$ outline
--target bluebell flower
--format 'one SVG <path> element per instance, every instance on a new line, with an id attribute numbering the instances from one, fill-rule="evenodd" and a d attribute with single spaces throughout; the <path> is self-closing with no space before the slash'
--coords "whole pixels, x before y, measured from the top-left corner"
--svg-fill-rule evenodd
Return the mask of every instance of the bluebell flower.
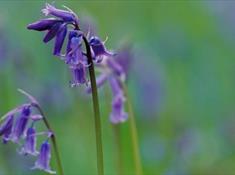
<path id="1" fill-rule="evenodd" d="M 94 60 L 97 60 L 95 61 L 99 63 L 100 62 L 101 62 L 104 56 L 114 56 L 114 53 L 110 51 L 107 50 L 104 44 L 106 42 L 101 41 L 97 36 L 92 36 L 89 41 L 89 45 L 90 43 L 92 53 Z"/>
<path id="2" fill-rule="evenodd" d="M 123 122 L 127 120 L 128 116 L 126 112 L 124 112 L 124 106 L 125 98 L 124 93 L 122 89 L 121 85 L 119 81 L 113 77 L 111 77 L 110 76 L 109 81 L 112 91 L 113 95 L 112 106 L 112 111 L 110 115 L 110 121 L 115 124 Z"/>
<path id="3" fill-rule="evenodd" d="M 56 35 L 54 50 L 53 54 L 56 55 L 60 56 L 62 47 L 67 33 L 67 24 L 62 24 L 59 29 Z"/>
<path id="4" fill-rule="evenodd" d="M 39 155 L 37 161 L 35 163 L 34 167 L 31 169 L 37 169 L 42 170 L 50 174 L 56 174 L 56 172 L 51 170 L 50 166 L 51 152 L 50 143 L 49 145 L 48 141 L 44 141 L 46 142 L 43 142 L 41 146 Z"/>
<path id="5" fill-rule="evenodd" d="M 36 132 L 35 128 L 31 127 L 27 129 L 26 137 L 25 142 L 20 152 L 21 154 L 25 154 L 25 155 L 29 154 L 34 156 L 38 155 L 38 151 L 36 149 L 36 140 L 37 142 L 36 136 Z"/>
<path id="6" fill-rule="evenodd" d="M 28 25 L 27 28 L 27 29 L 32 30 L 41 31 L 50 30 L 54 25 L 58 23 L 61 24 L 63 21 L 61 19 L 51 18 L 46 18 L 48 19 L 43 19 L 34 23 Z"/>
<path id="7" fill-rule="evenodd" d="M 25 135 L 25 132 L 28 122 L 31 111 L 30 110 L 30 106 L 27 106 L 23 108 L 20 115 L 17 119 L 15 124 L 13 128 L 11 139 L 12 141 L 18 143 L 19 140 L 24 133 Z"/>
<path id="8" fill-rule="evenodd" d="M 46 16 L 51 15 L 53 18 L 42 19 L 36 22 L 29 24 L 27 28 L 31 30 L 42 31 L 47 31 L 47 32 L 43 40 L 46 43 L 50 41 L 55 38 L 54 49 L 53 54 L 61 58 L 68 66 L 72 73 L 72 79 L 70 83 L 72 87 L 75 86 L 88 83 L 87 76 L 87 70 L 89 66 L 87 63 L 88 59 L 86 54 L 83 50 L 84 38 L 90 38 L 88 42 L 90 47 L 92 56 L 95 62 L 100 63 L 105 56 L 115 56 L 112 52 L 107 50 L 105 46 L 105 41 L 101 41 L 97 36 L 87 37 L 84 34 L 80 29 L 79 20 L 77 16 L 73 11 L 66 7 L 65 6 L 65 10 L 58 9 L 51 5 L 46 3 L 46 6 L 42 11 Z M 62 49 L 66 39 L 68 40 L 65 53 L 64 55 Z"/>
<path id="9" fill-rule="evenodd" d="M 0 136 L 3 139 L 3 143 L 7 143 L 9 141 L 16 143 L 20 146 L 19 153 L 24 155 L 28 155 L 37 156 L 38 152 L 36 148 L 37 144 L 37 135 L 46 135 L 46 142 L 53 135 L 52 131 L 37 132 L 35 126 L 37 122 L 43 119 L 43 117 L 40 109 L 39 104 L 35 98 L 23 90 L 18 90 L 23 94 L 27 96 L 31 103 L 26 103 L 17 107 L 10 111 L 0 119 L 1 124 L 0 127 Z M 52 170 L 51 172 L 49 167 L 50 153 L 50 146 L 44 143 L 41 148 L 40 154 L 38 160 L 35 164 L 35 168 L 43 170 L 49 173 L 54 173 Z M 40 114 L 36 113 L 36 109 Z"/>
<path id="10" fill-rule="evenodd" d="M 79 21 L 77 16 L 73 11 L 68 8 L 64 6 L 67 10 L 64 10 L 58 9 L 51 5 L 47 3 L 46 2 L 46 6 L 43 10 L 42 8 L 42 12 L 46 15 L 45 16 L 51 15 L 62 19 L 63 21 L 68 22 L 73 22 L 78 25 Z"/>
<path id="11" fill-rule="evenodd" d="M 10 138 L 10 133 L 11 135 L 13 125 L 14 117 L 13 115 L 9 115 L 5 120 L 0 126 L 0 136 L 4 137 L 3 138 L 3 143 L 7 143 L 7 142 Z"/>

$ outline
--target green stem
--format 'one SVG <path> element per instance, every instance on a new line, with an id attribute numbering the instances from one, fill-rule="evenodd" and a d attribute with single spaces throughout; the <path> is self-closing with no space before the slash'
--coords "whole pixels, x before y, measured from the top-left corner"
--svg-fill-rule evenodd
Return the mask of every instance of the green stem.
<path id="1" fill-rule="evenodd" d="M 115 142 L 116 148 L 117 169 L 117 174 L 120 175 L 124 175 L 123 171 L 122 156 L 122 151 L 121 136 L 120 129 L 121 129 L 119 124 L 113 124 L 113 130 Z"/>
<path id="2" fill-rule="evenodd" d="M 143 173 L 141 161 L 139 150 L 138 137 L 137 129 L 136 127 L 136 123 L 134 115 L 132 106 L 130 101 L 130 97 L 128 97 L 128 90 L 125 84 L 123 82 L 123 88 L 125 92 L 126 98 L 128 100 L 126 100 L 128 108 L 129 119 L 130 123 L 130 128 L 131 136 L 133 151 L 134 161 L 136 173 L 136 175 L 142 175 Z"/>
<path id="3" fill-rule="evenodd" d="M 94 112 L 95 128 L 96 140 L 97 158 L 97 163 L 98 175 L 103 175 L 104 173 L 103 161 L 103 157 L 102 138 L 102 134 L 100 116 L 99 105 L 97 89 L 95 73 L 93 61 L 92 59 L 90 47 L 88 42 L 85 36 L 83 36 L 83 40 L 84 40 L 87 52 L 87 55 L 89 67 L 89 71 L 91 86 L 92 92 L 93 106 Z"/>
<path id="4" fill-rule="evenodd" d="M 33 104 L 35 103 L 31 104 L 36 108 L 37 108 L 41 115 L 42 115 L 43 119 L 43 121 L 48 130 L 52 132 L 53 133 L 51 137 L 50 137 L 51 139 L 55 154 L 57 164 L 58 170 L 58 174 L 63 175 L 64 175 L 63 169 L 59 153 L 57 144 L 56 139 L 56 138 L 55 134 L 51 128 L 51 127 L 47 119 L 44 114 L 43 110 L 41 108 L 38 104 Z"/>

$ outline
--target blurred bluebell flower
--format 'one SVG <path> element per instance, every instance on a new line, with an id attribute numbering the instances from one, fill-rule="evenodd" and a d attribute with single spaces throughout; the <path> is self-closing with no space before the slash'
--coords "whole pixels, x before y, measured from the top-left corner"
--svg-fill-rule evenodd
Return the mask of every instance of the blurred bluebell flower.
<path id="1" fill-rule="evenodd" d="M 39 106 L 38 102 L 34 97 L 22 90 L 18 90 L 23 94 L 27 96 L 31 103 L 26 103 L 17 107 L 9 112 L 0 119 L 1 124 L 0 127 L 0 135 L 2 138 L 4 143 L 11 141 L 18 144 L 20 146 L 19 153 L 25 155 L 30 155 L 37 156 L 38 152 L 36 148 L 37 144 L 37 138 L 36 140 L 37 135 L 46 135 L 46 143 L 53 134 L 51 131 L 37 132 L 34 126 L 36 122 L 43 119 L 41 112 L 37 106 Z M 55 173 L 50 170 L 49 166 L 50 154 L 50 147 L 44 143 L 42 146 L 38 160 L 35 164 L 35 168 L 38 168 L 45 171 L 49 173 Z M 35 109 L 41 114 L 37 114 L 36 111 L 32 111 Z M 23 141 L 23 145 L 22 145 L 20 141 Z"/>
<path id="2" fill-rule="evenodd" d="M 34 167 L 31 169 L 35 169 L 44 170 L 46 172 L 50 174 L 56 174 L 56 172 L 51 170 L 50 166 L 51 152 L 50 143 L 49 145 L 48 141 L 46 141 L 42 143 L 40 150 L 39 156 L 36 162 L 35 163 Z"/>
<path id="3" fill-rule="evenodd" d="M 5 120 L 0 126 L 0 136 L 3 136 L 3 143 L 7 143 L 7 142 L 10 138 L 10 133 L 11 135 L 13 125 L 14 117 L 13 115 L 9 115 Z"/>
<path id="4" fill-rule="evenodd" d="M 13 128 L 11 139 L 14 142 L 18 143 L 19 140 L 24 133 L 25 135 L 25 132 L 29 118 L 31 112 L 30 110 L 30 106 L 27 106 L 23 108 L 20 115 L 17 119 L 15 124 Z"/>
<path id="5" fill-rule="evenodd" d="M 128 115 L 125 111 L 125 96 L 122 84 L 125 82 L 128 72 L 129 68 L 130 60 L 133 56 L 130 53 L 130 47 L 124 47 L 124 48 L 120 50 L 114 55 L 104 56 L 104 60 L 98 65 L 100 69 L 101 74 L 97 77 L 96 81 L 97 85 L 98 88 L 102 87 L 105 83 L 107 81 L 108 81 L 112 91 L 112 110 L 110 114 L 110 121 L 114 124 L 120 123 L 126 121 L 128 117 Z M 91 88 L 90 85 L 87 89 L 87 93 L 91 93 Z"/>
<path id="6" fill-rule="evenodd" d="M 36 149 L 36 132 L 35 128 L 31 127 L 27 129 L 26 137 L 25 142 L 20 152 L 21 154 L 25 154 L 25 155 L 29 154 L 35 156 L 39 153 L 38 152 Z"/>

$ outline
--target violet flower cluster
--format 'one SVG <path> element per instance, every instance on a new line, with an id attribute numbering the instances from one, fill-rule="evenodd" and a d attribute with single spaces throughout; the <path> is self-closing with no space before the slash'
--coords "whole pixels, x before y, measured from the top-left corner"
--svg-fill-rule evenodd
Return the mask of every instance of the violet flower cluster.
<path id="1" fill-rule="evenodd" d="M 79 20 L 77 16 L 73 11 L 66 7 L 65 6 L 65 10 L 60 10 L 49 4 L 46 4 L 46 7 L 41 11 L 47 16 L 53 16 L 48 18 L 40 20 L 31 24 L 29 24 L 27 28 L 31 30 L 42 31 L 46 31 L 46 34 L 43 40 L 46 43 L 55 38 L 54 49 L 53 54 L 61 58 L 69 67 L 73 75 L 73 77 L 70 83 L 72 87 L 77 86 L 81 84 L 87 84 L 88 82 L 87 77 L 87 73 L 88 63 L 86 54 L 83 50 L 83 46 L 84 42 L 83 42 L 85 35 L 79 28 Z M 93 60 L 96 62 L 101 62 L 104 55 L 105 56 L 110 56 L 115 54 L 107 50 L 105 46 L 103 40 L 102 42 L 98 36 L 92 36 L 88 38 L 89 45 L 91 49 Z M 65 53 L 62 53 L 62 48 L 66 38 L 67 38 L 67 42 L 66 49 Z"/>
<path id="2" fill-rule="evenodd" d="M 30 99 L 30 103 L 26 103 L 21 105 L 7 113 L 6 115 L 2 117 L 0 127 L 0 135 L 4 144 L 6 144 L 10 141 L 18 145 L 19 146 L 18 153 L 22 155 L 29 155 L 37 157 L 35 164 L 31 169 L 36 169 L 43 170 L 51 174 L 55 174 L 55 171 L 52 171 L 49 164 L 50 164 L 51 152 L 49 140 L 53 133 L 50 131 L 37 132 L 35 127 L 36 123 L 37 123 L 43 119 L 42 115 L 37 113 L 37 109 L 38 104 L 36 100 L 30 95 L 22 90 L 19 91 L 24 94 Z M 39 152 L 37 149 L 37 136 L 42 135 L 46 136 L 46 140 L 42 143 Z"/>
<path id="3" fill-rule="evenodd" d="M 102 41 L 99 37 L 95 36 L 89 36 L 89 31 L 86 35 L 80 29 L 79 23 L 79 19 L 75 13 L 69 8 L 65 7 L 65 10 L 58 9 L 53 6 L 47 3 L 46 6 L 42 11 L 46 16 L 53 16 L 48 18 L 39 20 L 39 21 L 29 24 L 27 28 L 31 30 L 42 31 L 46 31 L 46 34 L 43 40 L 46 43 L 55 38 L 54 49 L 53 54 L 61 58 L 69 67 L 72 73 L 73 77 L 70 83 L 72 87 L 80 85 L 85 84 L 90 86 L 87 77 L 87 71 L 89 66 L 88 62 L 87 53 L 83 49 L 84 42 L 87 40 L 91 51 L 92 58 L 101 72 L 101 75 L 97 79 L 97 86 L 100 87 L 108 80 L 111 87 L 113 96 L 112 105 L 112 111 L 110 115 L 110 121 L 115 124 L 126 121 L 127 117 L 128 117 L 126 112 L 124 112 L 124 108 L 125 96 L 123 90 L 122 83 L 125 81 L 126 73 L 125 67 L 126 69 L 125 61 L 123 65 L 116 59 L 117 55 L 112 52 L 107 50 L 105 46 L 105 41 Z M 66 38 L 67 38 L 67 42 L 66 49 L 65 53 L 62 53 L 62 48 Z M 88 92 L 91 91 L 89 86 L 88 88 Z"/>

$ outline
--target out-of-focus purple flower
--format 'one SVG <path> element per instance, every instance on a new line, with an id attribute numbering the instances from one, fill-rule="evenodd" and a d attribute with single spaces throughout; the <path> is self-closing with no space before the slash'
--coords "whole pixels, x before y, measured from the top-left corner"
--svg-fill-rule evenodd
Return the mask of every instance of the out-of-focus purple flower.
<path id="1" fill-rule="evenodd" d="M 90 45 L 92 49 L 94 59 L 98 62 L 98 63 L 102 61 L 104 55 L 105 56 L 114 56 L 114 52 L 113 54 L 112 52 L 107 50 L 105 46 L 103 41 L 102 41 L 96 36 L 92 36 L 89 41 Z"/>
<path id="2" fill-rule="evenodd" d="M 120 77 L 120 79 L 124 81 L 125 80 L 126 72 L 125 74 L 123 67 L 115 60 L 117 59 L 107 59 L 107 64 L 110 69 L 116 74 Z"/>
<path id="3" fill-rule="evenodd" d="M 35 163 L 34 167 L 31 169 L 36 169 L 43 170 L 50 174 L 56 174 L 56 172 L 51 170 L 50 165 L 51 154 L 50 143 L 49 145 L 48 141 L 45 141 L 41 146 L 39 156 L 36 162 Z"/>
<path id="4" fill-rule="evenodd" d="M 133 62 L 134 56 L 132 52 L 132 48 L 131 45 L 127 44 L 126 44 L 116 52 L 119 53 L 115 55 L 115 61 L 120 65 L 126 76 L 128 76 L 128 72 L 130 71 L 131 67 L 131 63 Z"/>
<path id="5" fill-rule="evenodd" d="M 125 97 L 121 94 L 115 96 L 112 102 L 112 111 L 110 115 L 110 121 L 115 124 L 119 123 L 124 122 L 127 120 L 128 116 L 126 112 L 124 112 L 124 107 Z"/>
<path id="6" fill-rule="evenodd" d="M 38 155 L 38 151 L 36 149 L 36 131 L 33 127 L 29 127 L 31 128 L 28 128 L 26 135 L 26 139 L 24 144 L 20 152 L 20 153 L 25 155 L 29 154 L 34 156 Z"/>
<path id="7" fill-rule="evenodd" d="M 21 137 L 25 132 L 29 118 L 31 112 L 30 110 L 30 106 L 28 106 L 23 108 L 21 114 L 20 113 L 20 117 L 17 118 L 15 126 L 14 126 L 11 138 L 12 141 L 17 143 Z"/>
<path id="8" fill-rule="evenodd" d="M 6 143 L 8 143 L 6 142 L 10 139 L 10 135 L 12 131 L 13 121 L 14 121 L 14 117 L 13 115 L 9 115 L 5 120 L 0 126 L 0 136 L 3 136 L 3 142 Z"/>
<path id="9" fill-rule="evenodd" d="M 130 59 L 134 58 L 133 57 L 130 53 L 129 49 L 131 48 L 129 46 L 126 50 L 124 46 L 124 48 L 118 51 L 116 55 L 110 56 L 104 56 L 104 60 L 100 63 L 100 68 L 101 74 L 97 77 L 96 81 L 97 85 L 98 88 L 102 87 L 106 81 L 108 81 L 112 91 L 112 111 L 110 115 L 110 121 L 115 124 L 123 122 L 127 120 L 128 116 L 126 112 L 124 110 L 125 97 L 124 92 L 122 85 L 126 79 L 126 76 L 128 72 L 130 66 L 125 65 L 130 63 Z M 91 88 L 90 86 L 85 90 L 89 93 L 91 93 Z"/>
<path id="10" fill-rule="evenodd" d="M 10 140 L 15 143 L 16 143 L 21 147 L 19 153 L 25 155 L 30 155 L 37 156 L 38 154 L 36 147 L 37 142 L 36 135 L 47 135 L 47 140 L 42 145 L 40 153 L 38 160 L 35 164 L 35 168 L 43 170 L 49 173 L 54 174 L 56 172 L 51 171 L 49 165 L 49 161 L 51 156 L 50 153 L 50 145 L 45 144 L 52 135 L 53 135 L 52 131 L 44 131 L 37 134 L 35 127 L 35 123 L 43 119 L 43 118 L 40 106 L 36 99 L 28 93 L 20 89 L 18 89 L 21 93 L 25 95 L 30 101 L 30 103 L 26 103 L 12 110 L 2 117 L 0 121 L 4 120 L 0 127 L 0 135 L 2 138 L 4 143 L 6 143 Z M 24 145 L 20 145 L 21 141 L 23 141 Z M 37 109 L 40 114 L 35 113 Z M 14 118 L 16 120 L 14 123 Z M 27 126 L 30 125 L 30 127 Z"/>
<path id="11" fill-rule="evenodd" d="M 66 22 L 76 22 L 74 23 L 78 24 L 78 18 L 76 14 L 71 10 L 66 7 L 67 10 L 62 10 L 58 9 L 51 5 L 47 3 L 46 2 L 46 6 L 43 10 L 42 8 L 42 12 L 46 15 L 44 16 L 52 15 L 54 16 L 62 19 Z"/>
<path id="12" fill-rule="evenodd" d="M 124 105 L 125 99 L 122 88 L 120 82 L 115 78 L 110 76 L 109 81 L 113 94 L 112 109 L 112 111 L 110 115 L 110 121 L 115 124 L 118 123 L 126 121 L 128 117 L 127 113 L 124 112 Z"/>
<path id="13" fill-rule="evenodd" d="M 42 31 L 51 29 L 53 25 L 54 26 L 56 23 L 60 23 L 61 25 L 62 21 L 62 20 L 54 18 L 46 18 L 48 19 L 43 19 L 28 25 L 27 28 L 27 29 L 31 30 Z"/>

